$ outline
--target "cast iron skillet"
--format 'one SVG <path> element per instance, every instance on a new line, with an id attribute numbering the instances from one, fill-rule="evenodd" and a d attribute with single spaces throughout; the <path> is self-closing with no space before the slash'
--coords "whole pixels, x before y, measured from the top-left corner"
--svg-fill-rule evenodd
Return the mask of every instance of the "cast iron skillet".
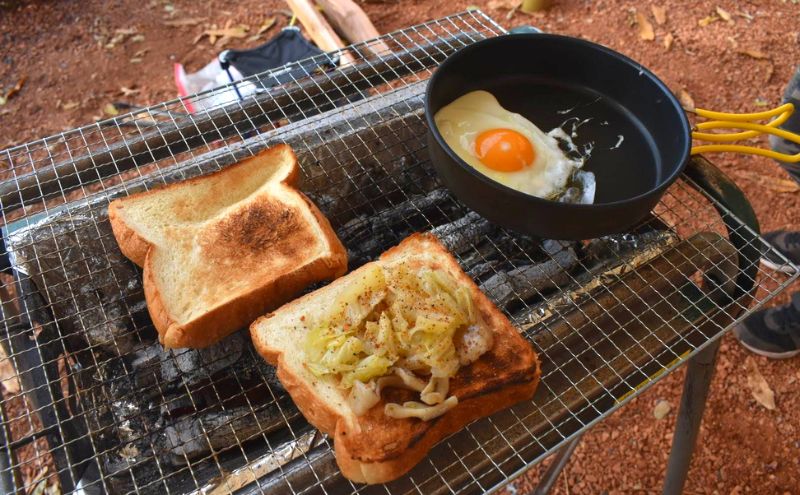
<path id="1" fill-rule="evenodd" d="M 477 42 L 451 55 L 438 69 L 429 81 L 425 103 L 429 148 L 433 164 L 447 187 L 465 204 L 491 221 L 510 229 L 544 238 L 575 240 L 592 238 L 628 230 L 649 213 L 667 189 L 679 176 L 689 157 L 691 141 L 689 123 L 679 102 L 656 76 L 636 62 L 605 47 L 583 40 L 559 35 L 530 33 L 506 35 Z M 569 133 L 573 123 L 580 124 L 575 141 L 579 146 L 593 142 L 593 151 L 584 168 L 595 173 L 597 188 L 594 205 L 580 205 L 544 200 L 506 187 L 481 174 L 461 160 L 445 143 L 434 122 L 434 115 L 439 109 L 467 92 L 479 89 L 490 91 L 506 109 L 523 115 L 545 132 L 567 122 L 563 127 Z"/>

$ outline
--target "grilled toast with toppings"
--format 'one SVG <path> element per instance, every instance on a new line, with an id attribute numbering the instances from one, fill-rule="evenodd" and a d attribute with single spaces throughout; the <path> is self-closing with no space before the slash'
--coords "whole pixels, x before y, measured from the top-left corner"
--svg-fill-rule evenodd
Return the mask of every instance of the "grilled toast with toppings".
<path id="1" fill-rule="evenodd" d="M 345 477 L 355 482 L 380 483 L 395 479 L 415 466 L 439 440 L 465 427 L 469 423 L 533 396 L 540 377 L 539 364 L 532 347 L 461 269 L 456 260 L 432 234 L 414 234 L 373 261 L 322 288 L 304 296 L 255 321 L 250 328 L 253 344 L 266 361 L 277 367 L 277 375 L 305 417 L 316 427 L 334 438 L 336 460 Z"/>
<path id="2" fill-rule="evenodd" d="M 309 199 L 293 187 L 298 175 L 297 159 L 288 145 L 278 145 L 217 172 L 113 201 L 109 207 L 109 217 L 115 237 L 123 254 L 143 269 L 144 292 L 149 312 L 163 345 L 169 348 L 201 348 L 212 344 L 294 297 L 313 282 L 339 277 L 346 271 L 346 252 L 327 220 Z"/>

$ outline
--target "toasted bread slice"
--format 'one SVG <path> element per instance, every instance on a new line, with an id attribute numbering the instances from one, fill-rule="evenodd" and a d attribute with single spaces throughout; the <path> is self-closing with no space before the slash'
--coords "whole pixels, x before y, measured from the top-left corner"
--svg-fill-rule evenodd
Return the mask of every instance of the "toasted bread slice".
<path id="1" fill-rule="evenodd" d="M 426 421 L 414 418 L 394 419 L 385 415 L 384 406 L 388 402 L 399 403 L 416 399 L 413 391 L 396 388 L 384 389 L 379 403 L 361 416 L 355 415 L 347 400 L 347 392 L 340 388 L 336 379 L 317 378 L 305 365 L 304 339 L 308 331 L 304 323 L 309 315 L 329 305 L 368 269 L 367 265 L 312 293 L 306 295 L 257 320 L 250 327 L 253 343 L 263 357 L 278 368 L 278 377 L 304 415 L 313 425 L 334 438 L 336 460 L 344 476 L 355 482 L 380 483 L 392 480 L 407 472 L 423 458 L 435 443 L 473 421 L 533 396 L 540 376 L 538 360 L 531 346 L 460 268 L 457 262 L 435 237 L 429 234 L 415 234 L 382 255 L 379 260 L 368 264 L 380 263 L 385 267 L 398 263 L 416 271 L 423 267 L 445 270 L 460 286 L 467 287 L 480 319 L 493 333 L 493 346 L 476 361 L 460 368 L 450 383 L 450 394 L 457 396 L 458 404 L 439 417 Z"/>
<path id="2" fill-rule="evenodd" d="M 170 348 L 203 348 L 249 324 L 257 317 L 289 300 L 313 282 L 338 277 L 346 271 L 346 252 L 327 220 L 309 199 L 292 187 L 298 175 L 297 161 L 289 145 L 278 145 L 220 171 L 113 201 L 109 207 L 109 216 L 115 237 L 123 254 L 143 268 L 144 292 L 149 312 L 163 345 Z"/>

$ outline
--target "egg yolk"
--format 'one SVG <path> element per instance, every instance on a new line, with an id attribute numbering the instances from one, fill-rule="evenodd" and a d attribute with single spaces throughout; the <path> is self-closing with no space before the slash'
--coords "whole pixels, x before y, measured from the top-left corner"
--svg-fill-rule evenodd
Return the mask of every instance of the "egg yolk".
<path id="1" fill-rule="evenodd" d="M 528 138 L 518 132 L 511 129 L 492 129 L 481 132 L 477 137 L 475 143 L 475 150 L 478 158 L 484 165 L 494 170 L 504 172 L 511 172 L 518 171 L 533 163 L 535 156 L 535 151 Z"/>

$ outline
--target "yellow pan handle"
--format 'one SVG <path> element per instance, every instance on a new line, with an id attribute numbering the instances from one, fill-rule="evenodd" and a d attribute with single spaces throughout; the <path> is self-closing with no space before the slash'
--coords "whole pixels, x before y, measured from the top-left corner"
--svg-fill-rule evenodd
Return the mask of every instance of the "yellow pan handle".
<path id="1" fill-rule="evenodd" d="M 795 107 L 790 103 L 786 103 L 774 109 L 761 112 L 740 114 L 719 112 L 697 108 L 692 112 L 700 116 L 708 119 L 729 121 L 742 122 L 749 122 L 768 119 L 779 115 L 785 112 L 793 113 Z"/>
<path id="2" fill-rule="evenodd" d="M 753 132 L 757 135 L 762 134 L 772 134 L 792 142 L 800 144 L 800 135 L 768 125 L 757 124 L 748 122 L 711 121 L 706 123 L 705 129 L 718 129 L 722 128 L 743 129 L 749 130 Z M 692 137 L 699 140 L 705 140 L 715 142 L 729 142 L 734 140 L 728 138 L 736 134 L 724 134 L 708 133 L 692 132 Z"/>
<path id="3" fill-rule="evenodd" d="M 755 147 L 739 145 L 723 144 L 718 144 L 714 145 L 702 145 L 691 147 L 691 155 L 703 153 L 724 152 L 728 152 L 759 155 L 774 159 L 779 161 L 791 163 L 800 163 L 800 152 L 794 155 L 790 155 L 769 150 Z"/>
<path id="4" fill-rule="evenodd" d="M 794 111 L 794 107 L 790 102 L 774 109 L 762 112 L 742 114 L 736 114 L 717 112 L 701 109 L 695 109 L 694 113 L 704 118 L 715 119 L 697 124 L 696 130 L 691 133 L 694 139 L 720 143 L 726 143 L 754 137 L 763 134 L 772 134 L 800 145 L 800 135 L 781 129 L 776 128 L 789 118 Z M 794 163 L 800 162 L 800 153 L 793 155 L 786 154 L 751 146 L 728 144 L 695 145 L 691 150 L 691 154 L 718 152 L 729 152 L 759 155 L 785 162 Z M 712 129 L 740 129 L 744 132 L 730 133 L 716 133 L 698 132 Z M 773 117 L 777 117 L 766 124 L 760 124 L 753 122 Z"/>
<path id="5" fill-rule="evenodd" d="M 758 136 L 760 132 L 752 130 L 736 133 L 724 133 L 726 134 L 693 132 L 694 139 L 706 140 L 718 142 L 732 142 L 752 138 Z M 775 119 L 764 125 L 770 127 L 776 127 L 784 123 L 792 114 L 792 112 L 784 112 Z M 724 127 L 716 125 L 720 122 L 734 122 L 732 121 L 709 121 L 696 124 L 695 128 L 699 130 L 703 130 Z"/>

